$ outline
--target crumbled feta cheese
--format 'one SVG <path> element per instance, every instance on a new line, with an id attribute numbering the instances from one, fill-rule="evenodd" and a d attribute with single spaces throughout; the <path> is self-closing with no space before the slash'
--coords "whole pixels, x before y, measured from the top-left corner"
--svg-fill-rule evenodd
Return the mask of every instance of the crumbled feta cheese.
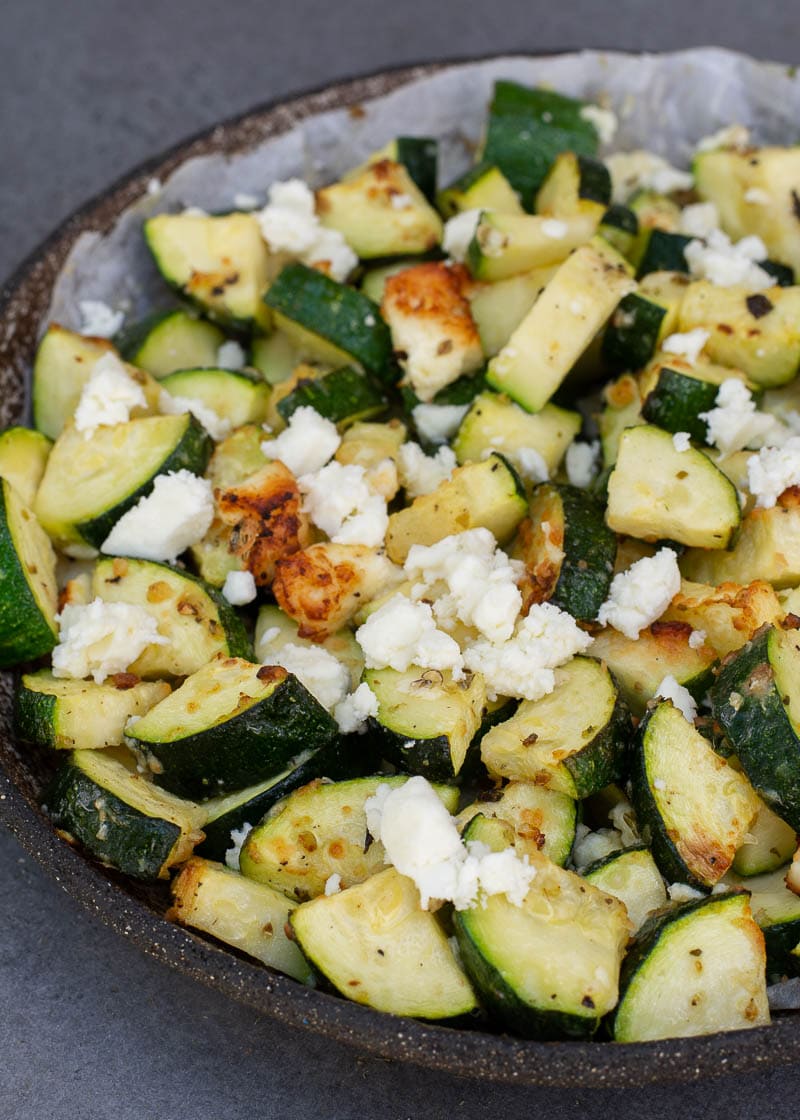
<path id="1" fill-rule="evenodd" d="M 379 709 L 377 697 L 366 682 L 362 682 L 355 691 L 337 704 L 334 713 L 335 718 L 342 734 L 363 733 L 366 729 L 368 717 L 377 717 Z"/>
<path id="2" fill-rule="evenodd" d="M 707 636 L 706 631 L 699 629 L 693 629 L 688 641 L 689 647 L 693 649 L 699 649 L 705 644 Z"/>
<path id="3" fill-rule="evenodd" d="M 768 206 L 772 204 L 773 200 L 772 196 L 766 190 L 756 187 L 751 187 L 745 191 L 743 198 L 745 202 L 753 205 Z"/>
<path id="4" fill-rule="evenodd" d="M 705 897 L 704 892 L 698 890 L 686 884 L 680 883 L 674 883 L 667 886 L 667 892 L 671 901 L 678 903 L 686 902 Z"/>
<path id="5" fill-rule="evenodd" d="M 227 340 L 219 346 L 216 359 L 218 367 L 229 370 L 241 370 L 245 364 L 246 358 L 245 353 L 241 345 L 236 340 Z"/>
<path id="6" fill-rule="evenodd" d="M 776 280 L 756 263 L 767 258 L 767 251 L 763 241 L 757 236 L 748 236 L 734 244 L 722 230 L 713 230 L 704 240 L 693 240 L 684 248 L 684 255 L 691 274 L 695 278 L 708 280 L 717 286 L 726 287 L 742 285 L 753 291 L 758 291 L 774 286 Z"/>
<path id="7" fill-rule="evenodd" d="M 262 442 L 261 450 L 267 457 L 280 460 L 296 476 L 306 475 L 317 471 L 329 461 L 340 445 L 341 438 L 334 424 L 310 406 L 300 406 L 291 416 L 287 427 L 275 438 Z"/>
<path id="8" fill-rule="evenodd" d="M 382 544 L 388 527 L 387 501 L 368 486 L 365 467 L 355 464 L 343 465 L 335 460 L 314 473 L 300 476 L 298 483 L 304 498 L 303 508 L 317 527 L 323 530 L 334 543 L 360 544 L 375 548 Z"/>
<path id="9" fill-rule="evenodd" d="M 458 405 L 419 404 L 412 410 L 412 415 L 415 426 L 420 436 L 428 442 L 437 444 L 446 442 L 454 435 L 470 407 L 468 404 Z"/>
<path id="10" fill-rule="evenodd" d="M 240 606 L 252 602 L 256 597 L 257 591 L 254 576 L 250 571 L 232 571 L 227 574 L 222 590 L 223 597 L 233 605 Z"/>
<path id="11" fill-rule="evenodd" d="M 94 363 L 89 377 L 83 388 L 75 414 L 75 428 L 83 433 L 86 439 L 90 438 L 99 427 L 126 423 L 130 418 L 131 410 L 137 407 L 146 408 L 147 403 L 142 387 L 130 375 L 121 360 L 112 352 L 105 354 Z"/>
<path id="12" fill-rule="evenodd" d="M 260 202 L 259 197 L 253 194 L 244 192 L 237 192 L 234 196 L 233 201 L 234 205 L 237 210 L 244 211 L 252 210 L 258 207 Z"/>
<path id="13" fill-rule="evenodd" d="M 775 425 L 774 418 L 767 414 L 759 412 L 746 385 L 739 378 L 728 378 L 720 386 L 715 401 L 715 407 L 707 412 L 699 413 L 698 418 L 706 422 L 709 442 L 726 455 L 752 444 L 758 445 L 771 433 Z"/>
<path id="14" fill-rule="evenodd" d="M 188 206 L 181 212 L 183 216 L 202 218 L 210 217 L 208 213 L 205 209 L 195 205 Z"/>
<path id="15" fill-rule="evenodd" d="M 617 131 L 618 125 L 616 114 L 612 111 L 592 104 L 582 106 L 580 116 L 594 126 L 600 143 L 606 145 L 612 142 Z"/>
<path id="16" fill-rule="evenodd" d="M 585 489 L 591 484 L 597 472 L 600 449 L 599 441 L 594 441 L 590 443 L 573 441 L 567 449 L 565 463 L 569 483 L 574 486 Z"/>
<path id="17" fill-rule="evenodd" d="M 233 829 L 230 834 L 232 846 L 227 849 L 225 853 L 225 863 L 231 870 L 240 871 L 240 860 L 241 850 L 249 834 L 252 830 L 253 826 L 249 823 L 245 822 L 240 829 Z"/>
<path id="18" fill-rule="evenodd" d="M 656 697 L 671 701 L 674 706 L 684 717 L 688 721 L 692 724 L 697 714 L 697 704 L 688 690 L 678 682 L 673 675 L 666 675 L 656 689 Z"/>
<path id="19" fill-rule="evenodd" d="M 747 127 L 740 124 L 732 124 L 721 128 L 717 131 L 701 139 L 696 146 L 696 152 L 705 152 L 725 148 L 735 148 L 739 149 L 748 148 L 750 141 L 750 131 Z"/>
<path id="20" fill-rule="evenodd" d="M 381 841 L 385 850 L 385 861 L 413 880 L 419 891 L 421 908 L 428 909 L 431 899 L 452 901 L 458 911 L 475 905 L 482 896 L 504 894 L 513 905 L 521 906 L 537 871 L 525 858 L 520 859 L 512 848 L 493 853 L 486 845 L 475 842 L 464 844 L 453 819 L 429 783 L 422 776 L 414 776 L 398 788 L 381 785 L 375 795 L 366 801 L 367 825 L 370 834 Z"/>
<path id="21" fill-rule="evenodd" d="M 710 336 L 710 332 L 702 328 L 696 328 L 690 331 L 682 333 L 675 333 L 667 337 L 661 345 L 664 352 L 680 356 L 690 364 L 694 365 Z"/>
<path id="22" fill-rule="evenodd" d="M 391 204 L 392 208 L 397 210 L 406 209 L 413 205 L 413 200 L 411 196 L 405 193 L 397 193 L 391 195 Z"/>
<path id="23" fill-rule="evenodd" d="M 257 215 L 262 235 L 273 250 L 288 252 L 298 257 L 302 262 L 312 266 L 326 265 L 326 271 L 336 280 L 343 281 L 358 263 L 358 258 L 339 231 L 322 226 L 315 212 L 314 194 L 302 180 L 294 179 L 273 184 L 269 191 L 269 202 Z"/>
<path id="24" fill-rule="evenodd" d="M 413 602 L 399 592 L 375 610 L 356 632 L 356 638 L 365 656 L 366 667 L 379 669 L 389 667 L 403 673 L 412 664 L 424 669 L 451 670 L 457 678 L 462 673 L 463 663 L 460 649 L 456 641 L 437 627 L 430 603 Z"/>
<path id="25" fill-rule="evenodd" d="M 68 604 L 56 618 L 59 625 L 59 642 L 52 652 L 52 669 L 54 677 L 82 679 L 91 676 L 98 685 L 109 676 L 126 670 L 149 645 L 167 645 L 169 640 L 159 634 L 155 618 L 139 605 L 117 602 L 108 603 L 98 598 L 87 604 Z"/>
<path id="26" fill-rule="evenodd" d="M 673 433 L 672 440 L 674 447 L 677 452 L 684 452 L 690 450 L 691 445 L 689 432 L 678 432 Z"/>
<path id="27" fill-rule="evenodd" d="M 498 548 L 493 534 L 487 528 L 478 528 L 446 537 L 431 546 L 413 545 L 409 551 L 404 568 L 407 577 L 414 582 L 412 599 L 430 601 L 437 624 L 447 630 L 458 620 L 477 629 L 483 636 L 494 642 L 508 641 L 522 606 L 522 597 L 516 583 L 525 568 L 518 562 L 509 560 L 505 552 Z"/>
<path id="28" fill-rule="evenodd" d="M 267 664 L 281 666 L 294 675 L 307 690 L 329 711 L 333 711 L 336 707 L 348 694 L 350 687 L 350 677 L 347 668 L 332 654 L 321 646 L 307 646 L 294 643 L 287 643 L 278 650 L 269 654 Z"/>
<path id="29" fill-rule="evenodd" d="M 612 201 L 623 203 L 627 201 L 632 194 L 640 190 L 652 190 L 658 193 L 669 193 L 673 191 L 691 189 L 693 185 L 693 176 L 688 172 L 680 171 L 670 165 L 667 161 L 653 153 L 641 150 L 629 152 L 617 152 L 608 157 L 606 161 L 612 180 Z"/>
<path id="30" fill-rule="evenodd" d="M 229 420 L 220 416 L 209 406 L 194 398 L 179 396 L 174 396 L 162 388 L 159 395 L 158 407 L 161 413 L 171 415 L 179 415 L 187 412 L 193 415 L 202 425 L 215 441 L 223 440 L 230 434 L 232 426 Z"/>
<path id="31" fill-rule="evenodd" d="M 475 234 L 482 211 L 478 209 L 469 209 L 463 211 L 451 218 L 445 223 L 443 236 L 442 247 L 446 255 L 452 259 L 461 262 L 466 259 L 468 248 Z"/>
<path id="32" fill-rule="evenodd" d="M 257 654 L 263 663 L 268 663 L 268 659 L 264 654 L 264 650 L 270 646 L 281 634 L 281 629 L 277 626 L 273 626 L 264 631 L 258 640 L 256 647 Z"/>
<path id="33" fill-rule="evenodd" d="M 608 828 L 602 828 L 596 831 L 590 831 L 586 825 L 579 823 L 576 827 L 576 834 L 571 857 L 573 864 L 580 873 L 596 861 L 623 849 L 622 837 L 616 829 Z"/>
<path id="34" fill-rule="evenodd" d="M 544 236 L 551 239 L 559 240 L 564 238 L 570 230 L 566 222 L 557 219 L 549 218 L 544 218 L 541 223 L 541 231 Z"/>
<path id="35" fill-rule="evenodd" d="M 214 514 L 213 490 L 210 481 L 184 470 L 156 476 L 151 492 L 140 500 L 118 520 L 101 547 L 101 551 L 108 554 L 160 561 L 173 561 L 189 547 L 203 538 L 210 527 Z"/>
<path id="36" fill-rule="evenodd" d="M 341 875 L 337 873 L 332 873 L 325 882 L 324 891 L 325 896 L 332 896 L 340 891 L 342 882 Z"/>
<path id="37" fill-rule="evenodd" d="M 695 238 L 706 238 L 719 227 L 719 215 L 715 204 L 711 202 L 689 204 L 681 211 L 679 223 L 679 232 Z"/>
<path id="38" fill-rule="evenodd" d="M 655 778 L 652 784 L 654 789 L 661 791 L 665 790 L 667 788 L 665 780 L 659 778 Z"/>
<path id="39" fill-rule="evenodd" d="M 623 846 L 627 847 L 641 843 L 641 837 L 633 807 L 627 799 L 620 799 L 608 813 L 613 827 L 620 835 Z"/>
<path id="40" fill-rule="evenodd" d="M 463 654 L 465 667 L 484 676 L 489 698 L 494 699 L 500 695 L 536 700 L 552 692 L 555 686 L 554 670 L 578 653 L 584 652 L 593 642 L 591 636 L 579 628 L 572 617 L 549 602 L 532 605 L 527 616 L 518 622 L 515 632 L 509 640 L 498 645 L 484 638 L 468 644 Z"/>
<path id="41" fill-rule="evenodd" d="M 782 447 L 764 448 L 747 460 L 749 491 L 755 497 L 757 508 L 773 508 L 779 497 L 787 488 L 800 485 L 800 436 L 793 436 L 786 441 Z"/>
<path id="42" fill-rule="evenodd" d="M 608 597 L 598 613 L 598 621 L 603 625 L 609 624 L 630 639 L 638 639 L 639 633 L 662 615 L 680 589 L 680 574 L 675 551 L 663 547 L 655 556 L 641 558 L 626 570 L 617 574 L 612 581 Z"/>
<path id="43" fill-rule="evenodd" d="M 455 454 L 449 446 L 444 445 L 438 449 L 434 456 L 426 456 L 419 444 L 412 442 L 406 442 L 400 446 L 398 454 L 398 473 L 400 482 L 410 499 L 435 491 L 441 484 L 449 479 L 457 464 Z"/>
<path id="44" fill-rule="evenodd" d="M 82 322 L 81 333 L 88 336 L 106 338 L 110 338 L 118 332 L 123 324 L 125 316 L 123 311 L 115 311 L 101 300 L 80 300 L 79 306 Z"/>
<path id="45" fill-rule="evenodd" d="M 508 456 L 523 478 L 534 483 L 546 482 L 549 478 L 549 469 L 545 460 L 541 453 L 535 449 L 530 447 L 519 448 Z"/>

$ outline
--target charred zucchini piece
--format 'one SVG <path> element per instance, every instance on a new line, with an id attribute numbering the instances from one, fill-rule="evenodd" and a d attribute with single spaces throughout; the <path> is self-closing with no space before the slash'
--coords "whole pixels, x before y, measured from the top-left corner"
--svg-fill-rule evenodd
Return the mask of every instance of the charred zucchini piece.
<path id="1" fill-rule="evenodd" d="M 563 866 L 569 858 L 574 841 L 577 821 L 577 806 L 574 798 L 529 781 L 511 781 L 499 791 L 491 790 L 487 796 L 472 803 L 461 811 L 457 820 L 466 838 L 478 838 L 467 835 L 467 826 L 479 814 L 486 819 L 497 819 L 510 827 L 509 841 L 521 858 L 540 852 L 559 866 Z"/>

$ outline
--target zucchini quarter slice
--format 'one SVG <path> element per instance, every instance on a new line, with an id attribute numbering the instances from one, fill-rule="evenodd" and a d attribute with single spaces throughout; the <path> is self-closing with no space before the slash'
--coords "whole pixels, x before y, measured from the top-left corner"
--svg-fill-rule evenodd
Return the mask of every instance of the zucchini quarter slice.
<path id="1" fill-rule="evenodd" d="M 137 367 L 160 379 L 176 371 L 215 367 L 219 348 L 226 338 L 218 327 L 181 308 L 158 312 L 122 330 L 114 339 L 123 358 Z"/>
<path id="2" fill-rule="evenodd" d="M 686 579 L 717 585 L 726 582 L 746 584 L 756 580 L 767 580 L 778 590 L 800 584 L 800 496 L 795 489 L 789 489 L 780 497 L 777 505 L 768 509 L 755 509 L 742 519 L 740 531 L 731 551 L 710 551 L 704 548 L 689 549 L 681 559 L 681 570 Z"/>
<path id="3" fill-rule="evenodd" d="M 738 888 L 749 893 L 752 913 L 764 936 L 769 971 L 796 973 L 798 969 L 798 958 L 792 954 L 800 938 L 800 898 L 789 885 L 793 873 L 787 874 L 787 867 L 783 866 L 777 871 L 743 879 L 735 875 L 729 875 L 726 881 L 734 889 Z"/>
<path id="4" fill-rule="evenodd" d="M 28 507 L 33 505 L 37 489 L 43 475 L 52 444 L 50 440 L 39 431 L 17 426 L 8 428 L 0 434 L 0 475 L 11 483 Z"/>
<path id="5" fill-rule="evenodd" d="M 146 758 L 157 784 L 175 794 L 200 797 L 245 788 L 280 771 L 293 756 L 308 748 L 325 745 L 339 733 L 335 721 L 295 677 L 280 666 L 259 666 L 238 658 L 218 658 L 193 674 L 173 693 L 135 723 L 129 737 Z"/>
<path id="6" fill-rule="evenodd" d="M 264 381 L 242 372 L 213 367 L 209 368 L 188 368 L 170 374 L 163 378 L 161 384 L 171 395 L 196 401 L 209 408 L 235 428 L 251 423 L 260 422 L 265 419 L 269 394 L 269 388 Z"/>
<path id="7" fill-rule="evenodd" d="M 34 515 L 7 479 L 0 479 L 0 667 L 5 667 L 46 654 L 57 644 L 57 632 L 55 618 L 57 607 L 57 591 L 55 569 L 55 555 L 50 541 Z"/>
<path id="8" fill-rule="evenodd" d="M 583 872 L 585 878 L 595 886 L 623 902 L 635 932 L 641 927 L 649 914 L 667 905 L 667 895 L 663 879 L 649 850 L 643 846 L 636 846 L 621 851 L 617 851 L 594 863 Z"/>
<path id="9" fill-rule="evenodd" d="M 484 818 L 497 819 L 512 826 L 511 842 L 519 856 L 530 856 L 540 852 L 562 867 L 570 856 L 575 837 L 577 818 L 577 804 L 572 798 L 532 782 L 514 781 L 509 783 L 489 800 L 478 800 L 464 808 L 459 815 L 458 822 L 464 835 L 468 824 L 479 814 Z M 481 835 L 469 836 L 474 839 L 481 839 Z"/>
<path id="10" fill-rule="evenodd" d="M 752 915 L 749 900 L 745 894 L 724 894 L 685 903 L 651 918 L 642 928 L 623 966 L 620 983 L 621 997 L 613 1022 L 614 1039 L 619 1043 L 701 1035 L 766 1025 L 770 1022 L 766 991 L 764 938 Z"/>
<path id="11" fill-rule="evenodd" d="M 77 407 L 83 387 L 88 380 L 96 362 L 106 354 L 114 352 L 114 347 L 107 339 L 84 336 L 52 323 L 42 338 L 34 360 L 32 390 L 34 423 L 36 428 L 51 440 L 56 439 Z"/>
<path id="12" fill-rule="evenodd" d="M 443 929 L 433 914 L 420 908 L 420 896 L 413 882 L 390 867 L 360 884 L 330 896 L 323 896 L 296 908 L 289 920 L 303 952 L 345 997 L 386 1012 L 434 1020 L 454 1017 L 474 1010 L 476 1002 L 470 983 L 457 964 Z"/>
<path id="13" fill-rule="evenodd" d="M 581 429 L 581 418 L 579 413 L 548 403 L 537 413 L 528 413 L 504 395 L 485 390 L 476 397 L 462 422 L 452 445 L 459 464 L 481 460 L 487 452 L 498 451 L 513 460 L 522 449 L 533 449 L 541 455 L 551 473 L 555 472 L 560 464 L 568 447 Z"/>

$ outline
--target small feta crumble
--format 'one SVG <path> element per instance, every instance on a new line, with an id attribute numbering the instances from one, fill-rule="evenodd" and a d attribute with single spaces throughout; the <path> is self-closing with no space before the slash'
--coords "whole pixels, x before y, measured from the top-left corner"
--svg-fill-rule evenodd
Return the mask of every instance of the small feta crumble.
<path id="1" fill-rule="evenodd" d="M 612 179 L 612 202 L 625 203 L 636 191 L 649 190 L 667 194 L 677 190 L 687 190 L 693 187 L 693 177 L 691 173 L 678 170 L 661 157 L 643 150 L 637 150 L 626 153 L 615 153 L 607 158 L 606 163 Z"/>
<path id="2" fill-rule="evenodd" d="M 196 205 L 190 205 L 180 212 L 184 217 L 205 218 L 209 217 L 208 211 Z"/>
<path id="3" fill-rule="evenodd" d="M 59 625 L 59 641 L 52 653 L 52 669 L 54 677 L 81 679 L 91 676 L 99 685 L 110 675 L 125 671 L 149 645 L 169 645 L 168 639 L 158 633 L 156 619 L 141 606 L 119 602 L 108 603 L 97 598 L 88 604 L 72 604 L 65 606 L 56 619 Z"/>
<path id="4" fill-rule="evenodd" d="M 705 893 L 683 883 L 675 883 L 667 885 L 667 891 L 670 901 L 677 903 L 682 903 L 705 897 Z"/>
<path id="5" fill-rule="evenodd" d="M 142 387 L 130 376 L 125 366 L 115 354 L 109 352 L 101 357 L 94 363 L 89 377 L 83 388 L 75 413 L 75 428 L 84 434 L 84 438 L 89 439 L 99 427 L 115 425 L 128 422 L 132 409 L 137 407 L 146 408 L 147 403 Z"/>
<path id="6" fill-rule="evenodd" d="M 287 427 L 275 438 L 261 442 L 261 450 L 268 458 L 280 460 L 296 476 L 311 474 L 323 467 L 332 457 L 342 441 L 335 424 L 318 413 L 310 406 L 302 406 L 292 413 Z"/>
<path id="7" fill-rule="evenodd" d="M 260 200 L 258 196 L 247 192 L 238 192 L 234 194 L 233 203 L 236 209 L 242 211 L 249 211 L 257 208 L 260 204 Z"/>
<path id="8" fill-rule="evenodd" d="M 231 846 L 225 851 L 225 863 L 227 867 L 234 871 L 240 871 L 240 860 L 241 850 L 249 834 L 253 830 L 253 825 L 245 822 L 240 829 L 233 829 L 230 834 Z"/>
<path id="9" fill-rule="evenodd" d="M 211 482 L 184 470 L 157 475 L 150 493 L 141 499 L 119 519 L 101 546 L 102 553 L 159 561 L 173 561 L 189 547 L 203 538 L 210 527 L 214 514 L 214 502 Z"/>
<path id="10" fill-rule="evenodd" d="M 693 723 L 697 715 L 697 704 L 688 690 L 678 682 L 673 675 L 666 675 L 658 686 L 655 694 L 658 698 L 671 701 L 674 706 L 684 717 L 688 722 Z"/>
<path id="11" fill-rule="evenodd" d="M 558 219 L 548 218 L 544 218 L 541 223 L 541 231 L 544 236 L 551 239 L 558 240 L 565 238 L 570 229 L 567 223 Z"/>
<path id="12" fill-rule="evenodd" d="M 293 179 L 273 184 L 269 191 L 269 202 L 257 215 L 262 235 L 272 250 L 289 252 L 306 264 L 312 266 L 325 265 L 330 277 L 343 282 L 358 263 L 358 258 L 339 231 L 327 228 L 321 225 L 315 212 L 314 194 L 303 180 Z"/>
<path id="13" fill-rule="evenodd" d="M 356 638 L 365 656 L 365 667 L 380 669 L 389 667 L 403 673 L 412 664 L 422 669 L 451 670 L 457 679 L 463 674 L 463 660 L 458 643 L 449 635 L 437 628 L 431 605 L 423 602 L 414 602 L 398 592 L 373 612 L 356 632 Z"/>
<path id="14" fill-rule="evenodd" d="M 328 897 L 338 893 L 341 889 L 341 884 L 342 882 L 341 875 L 337 873 L 333 873 L 327 879 L 324 886 L 324 893 L 326 897 Z"/>
<path id="15" fill-rule="evenodd" d="M 681 431 L 682 432 L 673 433 L 672 440 L 675 450 L 680 453 L 690 450 L 691 446 L 690 437 L 689 433 Z"/>
<path id="16" fill-rule="evenodd" d="M 245 364 L 246 358 L 244 350 L 240 344 L 234 340 L 227 340 L 218 347 L 216 359 L 218 367 L 228 370 L 241 370 Z"/>
<path id="17" fill-rule="evenodd" d="M 448 257 L 462 263 L 466 258 L 469 246 L 474 237 L 482 213 L 481 209 L 469 209 L 463 211 L 451 218 L 445 223 L 442 244 L 443 250 Z"/>
<path id="18" fill-rule="evenodd" d="M 714 230 L 702 240 L 693 240 L 684 248 L 684 255 L 692 277 L 698 279 L 706 279 L 717 286 L 726 287 L 742 285 L 753 291 L 758 291 L 774 286 L 776 280 L 756 263 L 767 258 L 767 251 L 762 239 L 754 235 L 746 237 L 735 243 L 721 230 Z"/>
<path id="19" fill-rule="evenodd" d="M 790 487 L 800 485 L 800 436 L 792 436 L 780 447 L 764 448 L 754 455 L 750 456 L 747 462 L 749 490 L 756 500 L 756 508 L 773 508 L 781 494 Z"/>
<path id="20" fill-rule="evenodd" d="M 355 691 L 339 702 L 335 707 L 334 716 L 342 734 L 365 733 L 369 717 L 377 718 L 379 706 L 377 697 L 366 682 L 362 682 Z"/>
<path id="21" fill-rule="evenodd" d="M 576 827 L 575 839 L 571 856 L 572 862 L 579 872 L 583 871 L 596 861 L 624 848 L 620 833 L 615 828 L 602 828 L 592 832 L 585 824 L 578 823 Z"/>
<path id="22" fill-rule="evenodd" d="M 222 591 L 224 597 L 231 605 L 241 606 L 252 602 L 256 597 L 257 592 L 255 580 L 253 574 L 249 571 L 230 571 L 226 576 Z"/>
<path id="23" fill-rule="evenodd" d="M 690 364 L 694 364 L 698 358 L 710 336 L 710 332 L 702 328 L 696 328 L 688 332 L 671 334 L 662 342 L 662 351 L 682 357 Z"/>
<path id="24" fill-rule="evenodd" d="M 592 124 L 597 134 L 599 142 L 605 145 L 610 144 L 613 140 L 618 128 L 618 120 L 614 111 L 592 104 L 582 106 L 580 113 L 581 118 Z"/>
<path id="25" fill-rule="evenodd" d="M 371 489 L 366 480 L 366 468 L 357 464 L 344 465 L 334 460 L 316 472 L 300 476 L 298 480 L 299 487 L 304 496 L 303 508 L 317 527 L 323 530 L 334 543 L 363 545 L 377 547 L 382 544 L 388 527 L 387 500 Z"/>
<path id="26" fill-rule="evenodd" d="M 681 579 L 676 554 L 672 549 L 662 548 L 653 557 L 645 557 L 637 561 L 626 570 L 617 574 L 612 581 L 607 600 L 602 605 L 598 614 L 598 621 L 603 625 L 610 625 L 630 639 L 637 639 L 641 631 L 659 618 L 667 608 L 673 597 L 679 592 Z"/>
<path id="27" fill-rule="evenodd" d="M 269 655 L 268 664 L 281 666 L 294 675 L 307 690 L 329 711 L 333 711 L 340 702 L 345 699 L 350 689 L 350 677 L 347 668 L 329 651 L 320 646 L 288 643 Z"/>
<path id="28" fill-rule="evenodd" d="M 748 147 L 750 142 L 750 131 L 746 126 L 735 123 L 721 128 L 717 131 L 701 139 L 697 144 L 695 150 L 699 152 L 713 151 L 722 148 L 732 148 L 743 149 Z"/>
<path id="29" fill-rule="evenodd" d="M 397 193 L 391 195 L 391 205 L 393 209 L 400 210 L 410 208 L 413 204 L 413 200 L 411 196 L 405 193 Z"/>
<path id="30" fill-rule="evenodd" d="M 157 177 L 151 177 L 148 181 L 146 187 L 147 195 L 154 196 L 160 193 L 163 187 L 161 180 Z"/>
<path id="31" fill-rule="evenodd" d="M 513 905 L 521 906 L 537 872 L 525 858 L 519 858 L 512 847 L 496 853 L 480 842 L 463 842 L 454 821 L 430 784 L 422 776 L 414 776 L 397 789 L 383 784 L 365 804 L 369 833 L 383 844 L 386 863 L 390 863 L 402 874 L 412 879 L 419 890 L 421 908 L 427 910 L 432 899 L 452 902 L 457 910 L 469 909 L 487 896 L 504 894 Z"/>
<path id="32" fill-rule="evenodd" d="M 459 427 L 470 406 L 468 404 L 456 405 L 419 404 L 415 406 L 412 412 L 413 421 L 419 435 L 429 443 L 438 444 L 446 442 L 455 434 Z"/>
<path id="33" fill-rule="evenodd" d="M 719 215 L 715 204 L 711 202 L 689 204 L 681 211 L 678 228 L 680 233 L 696 238 L 706 238 L 719 228 Z"/>
<path id="34" fill-rule="evenodd" d="M 572 616 L 550 603 L 532 605 L 527 616 L 518 622 L 514 633 L 508 641 L 498 644 L 483 638 L 468 644 L 464 652 L 464 664 L 467 669 L 483 674 L 489 699 L 494 700 L 499 695 L 537 700 L 553 691 L 555 684 L 555 669 L 569 660 L 576 654 L 584 652 L 592 643 L 592 637 L 580 629 Z"/>
<path id="35" fill-rule="evenodd" d="M 698 629 L 693 629 L 688 641 L 689 647 L 693 649 L 699 649 L 705 644 L 707 636 L 706 630 Z"/>
<path id="36" fill-rule="evenodd" d="M 223 440 L 230 434 L 232 426 L 229 420 L 220 416 L 209 406 L 194 398 L 179 396 L 174 396 L 166 390 L 162 389 L 159 394 L 158 405 L 161 414 L 178 415 L 186 413 L 193 415 L 215 441 Z"/>
<path id="37" fill-rule="evenodd" d="M 472 626 L 492 642 L 504 642 L 510 638 L 522 606 L 522 597 L 517 584 L 525 568 L 517 561 L 513 561 L 499 548 L 491 531 L 485 528 L 478 528 L 445 537 L 431 546 L 415 544 L 410 548 L 404 567 L 405 575 L 413 582 L 411 598 L 432 603 L 433 614 L 439 626 L 449 631 L 458 619 L 468 626 Z"/>
<path id="38" fill-rule="evenodd" d="M 743 198 L 745 202 L 753 205 L 766 206 L 772 205 L 773 199 L 769 192 L 761 188 L 755 187 L 751 187 L 745 191 Z"/>
<path id="39" fill-rule="evenodd" d="M 450 478 L 457 464 L 455 454 L 449 446 L 443 444 L 433 456 L 427 456 L 416 442 L 406 442 L 399 447 L 397 463 L 399 480 L 408 497 L 412 498 L 431 493 Z"/>
<path id="40" fill-rule="evenodd" d="M 706 422 L 708 441 L 726 455 L 752 444 L 759 445 L 771 434 L 775 426 L 775 419 L 768 414 L 759 412 L 747 386 L 739 378 L 728 378 L 720 385 L 715 401 L 715 407 L 707 412 L 699 413 L 698 418 Z"/>
<path id="41" fill-rule="evenodd" d="M 641 844 L 641 836 L 633 807 L 627 799 L 621 798 L 608 813 L 613 827 L 620 835 L 624 847 Z"/>
<path id="42" fill-rule="evenodd" d="M 567 449 L 565 463 L 568 478 L 570 485 L 585 489 L 590 485 L 596 475 L 599 463 L 600 445 L 598 440 L 588 443 L 574 440 Z"/>
<path id="43" fill-rule="evenodd" d="M 103 301 L 97 300 L 80 300 L 79 306 L 82 322 L 81 333 L 87 336 L 105 338 L 110 338 L 117 333 L 123 324 L 125 316 L 123 311 L 115 311 Z"/>
<path id="44" fill-rule="evenodd" d="M 546 482 L 549 478 L 549 469 L 543 455 L 537 450 L 530 447 L 521 447 L 509 456 L 517 469 L 524 479 L 536 483 Z"/>
<path id="45" fill-rule="evenodd" d="M 663 791 L 667 788 L 665 780 L 660 778 L 655 778 L 652 784 L 654 789 L 659 791 Z"/>

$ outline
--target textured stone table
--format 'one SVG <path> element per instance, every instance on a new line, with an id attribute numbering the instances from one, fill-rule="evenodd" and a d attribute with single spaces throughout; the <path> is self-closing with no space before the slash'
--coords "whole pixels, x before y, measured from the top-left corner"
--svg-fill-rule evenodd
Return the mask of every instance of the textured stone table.
<path id="1" fill-rule="evenodd" d="M 787 0 L 646 4 L 637 0 L 578 0 L 550 6 L 531 0 L 497 0 L 485 5 L 448 0 L 379 4 L 376 0 L 175 2 L 4 0 L 0 10 L 0 269 L 6 274 L 68 211 L 140 160 L 206 125 L 265 100 L 384 66 L 442 57 L 581 46 L 658 50 L 717 43 L 791 63 L 800 60 L 794 6 Z M 0 1120 L 47 1120 L 58 1115 L 83 1120 L 163 1120 L 285 1118 L 370 1118 L 519 1116 L 614 1118 L 796 1117 L 800 1070 L 634 1093 L 541 1092 L 475 1083 L 364 1057 L 340 1045 L 282 1027 L 172 972 L 144 956 L 80 909 L 0 829 Z"/>

